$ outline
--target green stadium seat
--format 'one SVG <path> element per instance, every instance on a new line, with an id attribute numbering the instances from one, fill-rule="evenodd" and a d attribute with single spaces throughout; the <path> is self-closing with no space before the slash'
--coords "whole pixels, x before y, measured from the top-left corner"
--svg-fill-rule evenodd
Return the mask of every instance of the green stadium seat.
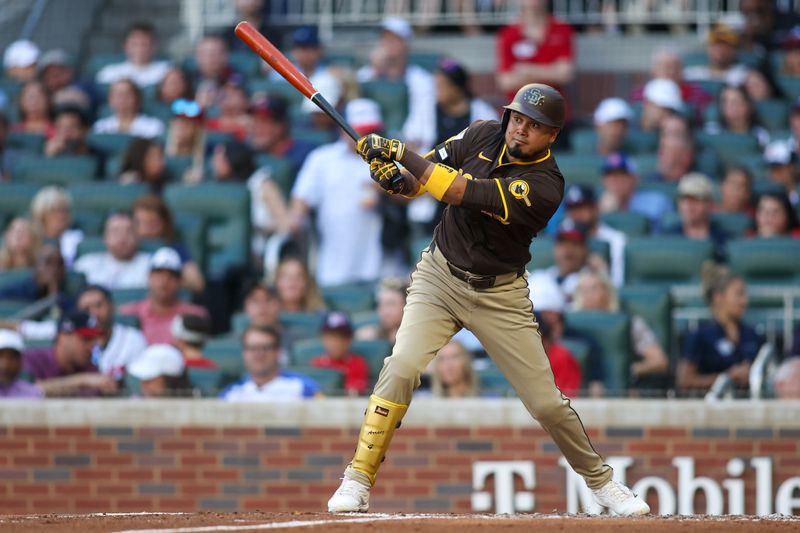
<path id="1" fill-rule="evenodd" d="M 83 231 L 86 236 L 98 236 L 102 235 L 106 215 L 103 213 L 92 211 L 76 211 L 73 215 L 75 226 Z"/>
<path id="2" fill-rule="evenodd" d="M 248 84 L 248 88 L 251 95 L 259 94 L 278 95 L 286 99 L 290 106 L 300 106 L 305 97 L 289 83 L 283 80 L 262 79 L 251 80 Z"/>
<path id="3" fill-rule="evenodd" d="M 37 192 L 42 188 L 42 184 L 31 183 L 9 182 L 4 182 L 0 184 L 0 212 L 8 217 L 23 216 L 27 215 L 32 200 Z"/>
<path id="4" fill-rule="evenodd" d="M 319 146 L 335 142 L 337 139 L 337 135 L 327 131 L 318 130 L 303 128 L 298 128 L 293 130 L 292 134 L 296 140 L 308 143 L 315 146 Z"/>
<path id="5" fill-rule="evenodd" d="M 380 324 L 380 319 L 376 311 L 369 310 L 371 311 L 363 311 L 352 313 L 351 320 L 354 330 L 357 330 L 362 327 L 369 326 L 376 326 Z"/>
<path id="6" fill-rule="evenodd" d="M 205 240 L 205 220 L 201 216 L 190 213 L 178 212 L 180 213 L 173 213 L 176 230 L 180 242 L 188 248 L 193 261 L 203 270 L 205 270 L 205 257 L 206 253 Z"/>
<path id="7" fill-rule="evenodd" d="M 0 319 L 5 320 L 12 319 L 20 311 L 29 305 L 30 305 L 30 302 L 16 300 L 0 299 Z M 26 344 L 26 347 L 31 347 Z M 1 278 L 0 282 L 2 282 Z"/>
<path id="8" fill-rule="evenodd" d="M 336 286 L 324 287 L 322 290 L 323 299 L 330 308 L 349 313 L 372 310 L 375 306 L 374 296 L 375 286 L 371 283 L 354 283 Z"/>
<path id="9" fill-rule="evenodd" d="M 83 69 L 84 73 L 88 79 L 94 81 L 98 72 L 104 67 L 110 64 L 123 62 L 127 59 L 123 53 L 95 53 L 88 57 Z"/>
<path id="10" fill-rule="evenodd" d="M 114 322 L 120 324 L 138 329 L 142 326 L 138 317 L 134 315 L 114 315 Z"/>
<path id="11" fill-rule="evenodd" d="M 324 62 L 329 65 L 339 65 L 353 68 L 354 70 L 357 65 L 357 60 L 354 54 L 349 52 L 339 51 L 333 52 L 335 51 L 325 50 Z"/>
<path id="12" fill-rule="evenodd" d="M 12 131 L 8 135 L 6 143 L 9 148 L 38 155 L 42 154 L 46 138 L 43 134 L 16 131 Z"/>
<path id="13" fill-rule="evenodd" d="M 9 102 L 14 102 L 17 98 L 21 90 L 22 84 L 16 80 L 11 78 L 0 77 L 0 92 L 4 93 L 8 99 Z M 9 109 L 10 108 L 16 107 L 12 105 L 8 105 Z"/>
<path id="14" fill-rule="evenodd" d="M 786 76 L 781 75 L 777 77 L 777 84 L 783 92 L 785 96 L 789 101 L 793 101 L 799 97 L 800 97 L 800 77 Z"/>
<path id="15" fill-rule="evenodd" d="M 423 251 L 431 244 L 433 237 L 432 235 L 425 235 L 418 237 L 414 238 L 410 243 L 410 255 L 411 259 L 415 262 L 419 260 Z"/>
<path id="16" fill-rule="evenodd" d="M 604 222 L 613 228 L 623 232 L 628 238 L 646 236 L 650 230 L 648 228 L 649 224 L 648 219 L 643 215 L 633 212 L 613 212 L 604 214 L 601 217 Z"/>
<path id="17" fill-rule="evenodd" d="M 259 73 L 261 63 L 261 59 L 256 55 L 252 53 L 249 50 L 245 52 L 238 52 L 234 51 L 229 54 L 229 63 L 233 70 L 242 74 L 247 77 L 257 76 Z"/>
<path id="18" fill-rule="evenodd" d="M 652 329 L 662 347 L 667 354 L 671 353 L 671 317 L 672 303 L 670 293 L 661 287 L 649 285 L 626 285 L 619 290 L 620 307 L 630 316 L 637 315 L 643 318 Z"/>
<path id="19" fill-rule="evenodd" d="M 311 366 L 312 359 L 325 353 L 325 349 L 320 338 L 305 339 L 294 342 L 291 348 L 291 356 L 290 358 L 292 366 Z"/>
<path id="20" fill-rule="evenodd" d="M 732 213 L 723 212 L 712 213 L 712 220 L 731 236 L 731 238 L 737 238 L 743 236 L 745 232 L 751 228 L 753 224 L 753 219 L 749 216 L 743 213 L 732 212 Z"/>
<path id="21" fill-rule="evenodd" d="M 649 132 L 638 130 L 630 130 L 625 138 L 623 144 L 623 151 L 632 155 L 641 155 L 652 154 L 657 150 L 658 140 L 658 136 L 657 132 Z M 641 169 L 639 174 L 642 174 Z"/>
<path id="22" fill-rule="evenodd" d="M 165 172 L 170 182 L 181 182 L 185 173 L 192 165 L 192 156 L 169 156 L 165 158 Z"/>
<path id="23" fill-rule="evenodd" d="M 205 240 L 205 272 L 212 279 L 221 279 L 232 269 L 240 268 L 248 264 L 250 257 L 250 199 L 248 190 L 240 185 L 223 183 L 205 183 L 192 186 L 168 186 L 164 194 L 167 202 L 174 211 L 180 213 L 185 212 L 203 217 L 206 224 Z"/>
<path id="24" fill-rule="evenodd" d="M 162 247 L 170 247 L 170 243 L 167 242 L 162 239 L 154 238 L 148 238 L 146 239 L 141 239 L 139 242 L 139 251 L 152 254 Z"/>
<path id="25" fill-rule="evenodd" d="M 234 136 L 230 133 L 225 131 L 216 131 L 206 130 L 206 141 L 207 145 L 212 146 L 229 142 L 234 140 Z"/>
<path id="26" fill-rule="evenodd" d="M 142 300 L 147 296 L 147 288 L 128 288 L 126 289 L 115 289 L 111 290 L 112 298 L 114 303 L 117 307 L 125 304 Z"/>
<path id="27" fill-rule="evenodd" d="M 419 66 L 431 72 L 435 71 L 438 67 L 441 54 L 437 53 L 423 52 L 413 52 L 409 54 L 409 63 L 415 65 Z"/>
<path id="28" fill-rule="evenodd" d="M 657 155 L 654 153 L 646 153 L 644 154 L 639 154 L 632 157 L 632 160 L 635 166 L 636 171 L 640 177 L 645 177 L 650 176 L 657 171 L 658 167 Z"/>
<path id="29" fill-rule="evenodd" d="M 98 163 L 95 158 L 88 156 L 62 156 L 50 158 L 27 156 L 21 156 L 14 163 L 11 170 L 12 177 L 16 181 L 37 182 L 35 183 L 66 185 L 78 182 L 85 182 L 94 180 L 98 169 Z"/>
<path id="30" fill-rule="evenodd" d="M 250 324 L 250 320 L 246 313 L 242 311 L 234 313 L 231 318 L 231 329 L 232 333 L 238 335 L 242 333 Z"/>
<path id="31" fill-rule="evenodd" d="M 0 288 L 5 288 L 19 283 L 26 280 L 30 279 L 33 273 L 32 269 L 15 269 L 13 270 L 0 271 Z"/>
<path id="32" fill-rule="evenodd" d="M 588 366 L 589 362 L 590 345 L 586 340 L 577 338 L 564 337 L 558 342 L 563 346 L 568 349 L 579 364 L 582 370 L 583 380 L 584 381 L 589 372 Z"/>
<path id="33" fill-rule="evenodd" d="M 288 370 L 304 375 L 310 378 L 319 385 L 321 392 L 327 396 L 342 396 L 344 389 L 344 374 L 338 370 L 326 368 L 319 368 L 307 366 L 291 366 Z"/>
<path id="34" fill-rule="evenodd" d="M 99 213 L 105 217 L 109 212 L 117 210 L 130 210 L 138 197 L 148 192 L 148 186 L 138 183 L 123 185 L 111 182 L 98 182 L 96 183 L 86 183 L 72 184 L 67 188 L 73 199 L 73 211 L 78 212 L 90 211 Z"/>
<path id="35" fill-rule="evenodd" d="M 374 100 L 380 107 L 387 135 L 396 135 L 400 133 L 408 115 L 409 109 L 409 101 L 408 89 L 404 81 L 373 80 L 359 84 L 364 97 Z"/>
<path id="36" fill-rule="evenodd" d="M 245 372 L 240 339 L 237 337 L 216 337 L 208 341 L 203 348 L 203 352 L 204 356 L 214 361 L 217 365 L 222 374 L 222 385 L 228 384 L 239 380 Z"/>
<path id="37" fill-rule="evenodd" d="M 132 135 L 121 133 L 89 133 L 87 140 L 88 144 L 97 150 L 108 156 L 120 154 L 125 152 L 132 139 Z"/>
<path id="38" fill-rule="evenodd" d="M 575 183 L 596 186 L 600 184 L 602 180 L 601 170 L 603 161 L 603 157 L 595 154 L 577 154 L 561 153 L 556 155 L 558 166 L 562 173 L 567 185 Z"/>
<path id="39" fill-rule="evenodd" d="M 370 379 L 374 382 L 383 366 L 384 359 L 390 355 L 392 351 L 392 346 L 390 342 L 382 339 L 374 340 L 354 340 L 352 347 L 352 351 L 357 354 L 363 356 L 366 360 L 370 370 Z"/>
<path id="40" fill-rule="evenodd" d="M 705 132 L 701 132 L 696 135 L 697 141 L 701 146 L 711 148 L 719 158 L 723 164 L 729 165 L 741 161 L 743 157 L 761 153 L 756 137 L 752 135 L 724 131 L 716 134 L 710 134 Z"/>
<path id="41" fill-rule="evenodd" d="M 224 372 L 219 368 L 202 368 L 188 367 L 187 372 L 188 378 L 190 383 L 194 389 L 198 390 L 203 397 L 216 397 L 220 391 L 223 384 Z"/>
<path id="42" fill-rule="evenodd" d="M 691 82 L 699 86 L 708 93 L 716 100 L 718 96 L 725 84 L 723 81 L 713 80 L 694 80 Z M 704 63 L 707 64 L 707 59 Z"/>
<path id="43" fill-rule="evenodd" d="M 554 240 L 548 237 L 538 237 L 533 240 L 530 247 L 531 260 L 526 267 L 528 271 L 530 271 L 548 268 L 554 264 Z"/>
<path id="44" fill-rule="evenodd" d="M 693 240 L 680 237 L 660 236 L 656 238 L 637 238 L 628 240 L 625 252 L 625 263 L 626 283 L 694 283 L 699 281 L 703 262 L 712 258 L 712 242 L 704 240 Z"/>
<path id="45" fill-rule="evenodd" d="M 515 395 L 515 391 L 502 372 L 493 366 L 478 372 L 479 390 L 481 394 L 489 393 L 490 395 L 495 394 L 501 397 L 509 397 Z"/>
<path id="46" fill-rule="evenodd" d="M 256 163 L 259 168 L 268 168 L 270 172 L 270 178 L 278 185 L 282 192 L 285 199 L 289 199 L 296 175 L 295 174 L 293 166 L 290 160 L 276 157 L 266 154 L 258 154 L 256 158 Z"/>
<path id="47" fill-rule="evenodd" d="M 292 313 L 282 312 L 279 316 L 279 320 L 284 333 L 289 338 L 302 339 L 318 337 L 323 320 L 323 315 L 320 313 Z"/>
<path id="48" fill-rule="evenodd" d="M 107 251 L 102 236 L 85 236 L 78 245 L 76 252 L 76 259 L 86 254 L 103 252 Z"/>
<path id="49" fill-rule="evenodd" d="M 597 142 L 597 134 L 595 130 L 591 128 L 580 128 L 573 131 L 570 137 L 570 146 L 572 153 L 579 154 L 591 154 L 595 153 Z"/>
<path id="50" fill-rule="evenodd" d="M 568 326 L 589 335 L 597 341 L 603 353 L 603 364 L 605 372 L 605 386 L 610 396 L 616 396 L 623 395 L 628 385 L 629 366 L 631 361 L 630 328 L 628 316 L 622 313 L 613 313 L 598 311 L 575 311 L 565 313 L 565 321 Z"/>
<path id="51" fill-rule="evenodd" d="M 776 132 L 788 128 L 789 103 L 782 99 L 769 99 L 755 102 L 755 107 L 759 118 L 762 124 L 771 132 Z"/>
<path id="52" fill-rule="evenodd" d="M 800 242 L 790 238 L 774 238 L 770 239 L 744 239 L 729 241 L 727 245 L 730 268 L 743 276 L 749 283 L 778 284 L 796 284 L 800 279 Z"/>

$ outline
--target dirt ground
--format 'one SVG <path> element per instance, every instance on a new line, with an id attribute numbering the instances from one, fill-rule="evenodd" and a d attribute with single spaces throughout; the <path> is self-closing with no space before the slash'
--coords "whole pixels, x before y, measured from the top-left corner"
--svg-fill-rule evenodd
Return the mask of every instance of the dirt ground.
<path id="1" fill-rule="evenodd" d="M 333 515 L 325 513 L 210 513 L 104 513 L 89 515 L 12 515 L 0 516 L 0 532 L 29 533 L 54 533 L 78 531 L 88 533 L 110 532 L 129 533 L 191 533 L 255 531 L 263 530 L 278 531 L 298 530 L 343 532 L 434 533 L 513 532 L 534 531 L 538 533 L 561 532 L 601 533 L 638 532 L 654 533 L 708 532 L 733 533 L 757 531 L 772 532 L 800 531 L 800 517 L 771 516 L 767 517 L 656 517 L 628 518 L 537 514 L 525 515 L 512 515 L 438 514 L 434 515 L 386 514 Z"/>

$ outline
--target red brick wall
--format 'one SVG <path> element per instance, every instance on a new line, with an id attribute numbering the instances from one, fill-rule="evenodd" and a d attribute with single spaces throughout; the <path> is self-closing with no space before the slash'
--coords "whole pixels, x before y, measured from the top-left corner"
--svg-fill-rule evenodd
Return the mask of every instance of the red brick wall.
<path id="1" fill-rule="evenodd" d="M 319 511 L 337 485 L 342 469 L 355 447 L 356 429 L 247 427 L 60 427 L 13 426 L 0 428 L 0 513 L 135 511 L 257 510 L 274 511 Z M 566 511 L 564 469 L 558 466 L 559 452 L 542 430 L 505 427 L 403 427 L 399 430 L 371 498 L 373 511 L 469 512 L 473 462 L 481 460 L 534 460 L 536 467 L 536 512 Z M 677 455 L 694 457 L 697 476 L 708 476 L 719 482 L 730 476 L 724 470 L 728 460 L 735 457 L 771 456 L 773 463 L 773 493 L 783 480 L 800 474 L 800 429 L 744 428 L 731 429 L 667 427 L 610 427 L 587 429 L 598 451 L 605 456 L 621 455 L 635 458 L 627 473 L 630 484 L 645 476 L 659 476 L 676 486 L 677 471 L 670 461 Z M 754 513 L 755 471 L 748 467 L 742 477 L 746 484 L 746 512 Z M 491 481 L 484 490 L 492 491 Z"/>

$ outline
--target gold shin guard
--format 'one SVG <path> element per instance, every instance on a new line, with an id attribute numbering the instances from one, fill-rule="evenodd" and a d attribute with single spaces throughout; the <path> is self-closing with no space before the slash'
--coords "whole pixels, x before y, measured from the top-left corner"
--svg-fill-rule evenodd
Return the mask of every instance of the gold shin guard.
<path id="1" fill-rule="evenodd" d="M 396 428 L 399 424 L 407 410 L 409 406 L 394 403 L 371 394 L 364 421 L 361 428 L 358 443 L 351 467 L 367 476 L 371 484 L 375 483 L 378 469 L 390 444 Z"/>

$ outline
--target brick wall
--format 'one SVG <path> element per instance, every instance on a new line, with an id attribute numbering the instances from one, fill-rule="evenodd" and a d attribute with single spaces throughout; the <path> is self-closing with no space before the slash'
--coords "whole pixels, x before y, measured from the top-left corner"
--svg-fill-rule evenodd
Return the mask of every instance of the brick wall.
<path id="1" fill-rule="evenodd" d="M 351 457 L 357 433 L 356 423 L 333 428 L 309 425 L 205 425 L 156 422 L 114 425 L 102 419 L 96 424 L 36 424 L 6 423 L 0 427 L 0 513 L 56 512 L 241 510 L 288 511 L 319 511 L 337 485 L 344 464 Z M 474 461 L 533 460 L 536 468 L 536 512 L 565 511 L 565 471 L 558 463 L 560 454 L 544 432 L 533 424 L 513 422 L 501 426 L 479 422 L 471 427 L 456 423 L 439 427 L 414 423 L 413 418 L 399 430 L 372 496 L 373 511 L 470 512 Z M 694 457 L 697 476 L 708 476 L 721 483 L 728 476 L 724 466 L 733 457 L 770 456 L 773 461 L 773 492 L 784 479 L 800 475 L 800 429 L 753 423 L 734 427 L 655 425 L 589 425 L 587 430 L 597 450 L 605 456 L 631 456 L 634 460 L 626 475 L 630 484 L 645 476 L 660 476 L 675 487 L 677 474 L 672 456 Z M 745 481 L 746 512 L 754 513 L 755 470 L 748 467 L 740 478 Z M 491 479 L 485 490 L 492 491 Z"/>

